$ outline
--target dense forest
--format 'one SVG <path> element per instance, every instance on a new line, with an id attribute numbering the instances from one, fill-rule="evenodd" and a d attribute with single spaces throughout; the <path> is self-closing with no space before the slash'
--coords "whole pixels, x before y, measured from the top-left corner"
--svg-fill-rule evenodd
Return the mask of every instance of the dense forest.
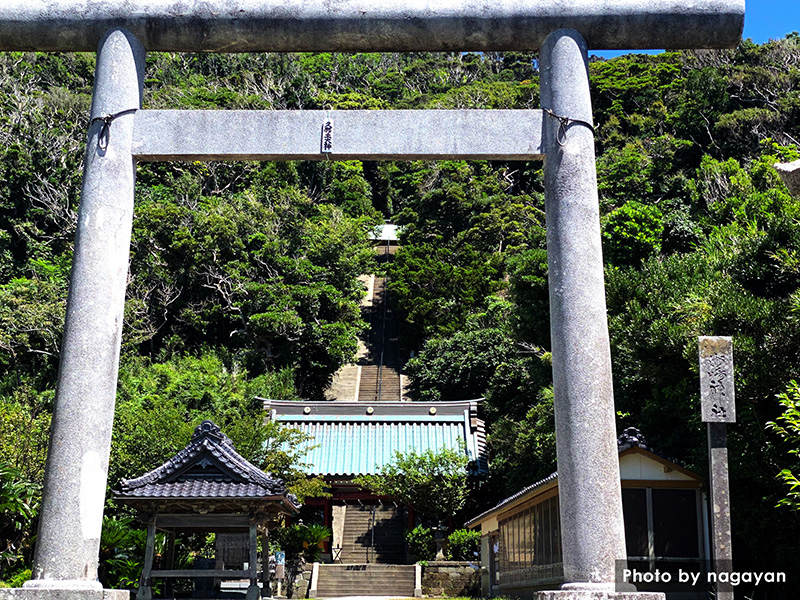
<path id="1" fill-rule="evenodd" d="M 309 163 L 159 163 L 138 165 L 136 207 L 109 486 L 144 472 L 183 447 L 200 418 L 213 417 L 246 455 L 289 480 L 301 494 L 321 493 L 320 487 L 299 477 L 297 456 L 262 444 L 279 434 L 264 429 L 256 397 L 321 399 L 336 370 L 355 356 L 361 321 L 359 275 L 377 271 L 369 234 L 386 219 L 403 226 L 402 245 L 386 275 L 405 323 L 404 343 L 416 356 L 406 365 L 415 399 L 450 400 L 483 397 L 482 414 L 487 423 L 492 475 L 471 500 L 465 517 L 550 473 L 555 467 L 542 163 L 538 162 L 323 162 Z M 800 35 L 759 45 L 744 40 L 736 50 L 673 52 L 590 60 L 609 319 L 619 428 L 638 426 L 655 451 L 706 475 L 706 431 L 700 421 L 697 335 L 730 335 L 734 337 L 738 423 L 729 427 L 735 556 L 744 570 L 800 572 L 798 497 L 786 483 L 800 468 L 796 430 L 800 368 L 800 199 L 790 196 L 772 165 L 800 158 Z M 94 69 L 94 54 L 0 54 L 0 580 L 9 581 L 29 564 L 58 364 Z M 516 53 L 382 54 L 148 55 L 144 108 L 305 109 L 539 108 L 537 55 Z"/>

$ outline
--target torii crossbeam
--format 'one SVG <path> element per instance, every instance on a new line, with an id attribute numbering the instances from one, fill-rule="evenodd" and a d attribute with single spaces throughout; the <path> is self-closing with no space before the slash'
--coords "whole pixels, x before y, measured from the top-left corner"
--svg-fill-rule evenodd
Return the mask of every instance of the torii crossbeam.
<path id="1" fill-rule="evenodd" d="M 544 158 L 552 344 L 564 575 L 562 590 L 540 593 L 540 600 L 614 597 L 615 562 L 626 558 L 619 477 L 588 74 L 588 49 L 723 48 L 736 46 L 743 28 L 744 0 L 411 0 L 119 0 L 5 0 L 0 7 L 0 50 L 98 51 L 98 57 L 78 224 L 33 579 L 16 595 L 0 589 L 0 599 L 51 596 L 62 591 L 98 600 L 105 594 L 97 580 L 97 563 L 117 377 L 134 197 L 135 163 L 142 160 L 233 160 L 458 158 L 520 160 Z M 538 49 L 543 111 L 253 111 L 147 111 L 141 109 L 145 50 L 226 52 L 323 51 L 498 51 Z M 627 598 L 661 598 L 660 594 L 619 594 Z"/>

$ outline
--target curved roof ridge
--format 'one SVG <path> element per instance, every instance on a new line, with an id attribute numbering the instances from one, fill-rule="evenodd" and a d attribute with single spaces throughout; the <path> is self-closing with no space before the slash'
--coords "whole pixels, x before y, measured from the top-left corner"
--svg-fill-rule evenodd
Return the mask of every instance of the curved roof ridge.
<path id="1" fill-rule="evenodd" d="M 123 491 L 132 490 L 157 481 L 171 474 L 195 457 L 199 453 L 200 445 L 191 443 L 181 450 L 175 455 L 156 468 L 136 478 L 130 479 L 122 479 L 120 483 Z"/>
<path id="2" fill-rule="evenodd" d="M 221 430 L 216 424 L 209 420 L 206 420 L 196 427 L 189 444 L 166 462 L 138 478 L 121 480 L 121 486 L 123 493 L 132 491 L 150 484 L 161 482 L 168 477 L 195 459 L 205 450 L 209 452 L 236 475 L 242 479 L 241 483 L 255 483 L 274 493 L 285 491 L 284 481 L 275 478 L 254 466 L 236 451 L 232 441 Z"/>

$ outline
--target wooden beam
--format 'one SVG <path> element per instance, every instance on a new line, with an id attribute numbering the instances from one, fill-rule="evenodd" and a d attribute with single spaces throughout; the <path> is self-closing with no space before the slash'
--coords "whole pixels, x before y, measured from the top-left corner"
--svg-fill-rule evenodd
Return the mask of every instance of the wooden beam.
<path id="1" fill-rule="evenodd" d="M 250 522 L 248 515 L 212 514 L 201 515 L 199 514 L 158 514 L 155 519 L 155 524 L 159 527 L 168 527 L 198 529 L 203 529 L 212 532 L 231 527 L 248 529 Z"/>
<path id="2" fill-rule="evenodd" d="M 202 569 L 166 569 L 162 570 L 152 570 L 150 574 L 151 578 L 194 578 L 201 577 L 205 578 L 238 579 L 248 578 L 250 575 L 250 570 Z"/>

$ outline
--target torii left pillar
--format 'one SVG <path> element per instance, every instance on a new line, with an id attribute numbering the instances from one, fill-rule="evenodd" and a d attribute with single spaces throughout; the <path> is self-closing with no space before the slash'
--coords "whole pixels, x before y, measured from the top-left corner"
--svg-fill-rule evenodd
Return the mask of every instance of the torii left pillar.
<path id="1" fill-rule="evenodd" d="M 78 592 L 82 599 L 125 593 L 103 590 L 97 576 L 98 558 L 114 411 L 134 201 L 135 162 L 131 152 L 134 112 L 141 107 L 145 61 L 145 48 L 132 34 L 119 28 L 109 31 L 99 43 L 87 150 L 55 406 L 54 410 L 32 580 L 20 591 L 32 597 L 43 591 L 49 597 L 72 597 Z"/>

